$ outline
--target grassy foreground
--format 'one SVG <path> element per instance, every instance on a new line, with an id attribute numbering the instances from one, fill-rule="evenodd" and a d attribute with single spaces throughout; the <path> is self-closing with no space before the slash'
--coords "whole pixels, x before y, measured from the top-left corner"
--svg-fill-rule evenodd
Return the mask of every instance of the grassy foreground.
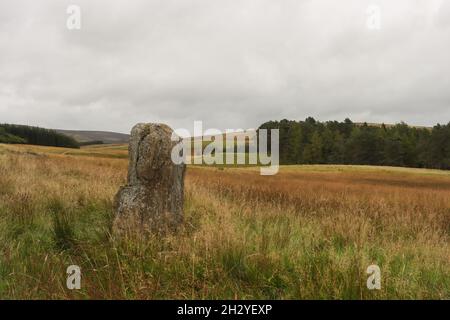
<path id="1" fill-rule="evenodd" d="M 185 225 L 178 233 L 161 237 L 114 239 L 110 232 L 113 217 L 112 199 L 119 186 L 125 183 L 127 166 L 126 151 L 123 147 L 93 147 L 76 150 L 43 147 L 0 145 L 0 298 L 98 299 L 232 298 L 317 299 L 450 299 L 450 175 L 446 171 L 346 166 L 301 166 L 283 167 L 277 176 L 260 176 L 256 168 L 216 168 L 188 167 L 186 180 Z M 67 290 L 66 285 L 66 268 L 71 264 L 80 265 L 82 272 L 81 290 Z M 375 263 L 381 268 L 382 290 L 368 290 L 366 268 Z"/>

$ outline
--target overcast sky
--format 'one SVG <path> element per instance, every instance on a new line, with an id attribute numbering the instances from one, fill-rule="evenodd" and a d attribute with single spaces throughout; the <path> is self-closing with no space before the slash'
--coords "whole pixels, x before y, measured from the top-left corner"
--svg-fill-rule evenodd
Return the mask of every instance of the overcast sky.
<path id="1" fill-rule="evenodd" d="M 355 121 L 396 123 L 402 121 L 417 125 L 429 125 L 450 122 L 450 0 L 342 0 L 133 0 L 127 1 L 93 0 L 0 0 L 0 122 L 27 124 L 53 128 L 118 131 L 127 133 L 136 122 L 164 122 L 175 128 L 192 128 L 194 120 L 204 120 L 204 127 L 229 128 L 253 128 L 265 121 L 287 118 L 298 120 L 311 115 L 319 120 L 342 120 L 348 117 Z M 81 7 L 81 30 L 69 30 L 66 26 L 67 8 L 71 3 Z M 367 28 L 367 8 L 372 3 L 381 8 L 381 29 L 375 30 Z"/>

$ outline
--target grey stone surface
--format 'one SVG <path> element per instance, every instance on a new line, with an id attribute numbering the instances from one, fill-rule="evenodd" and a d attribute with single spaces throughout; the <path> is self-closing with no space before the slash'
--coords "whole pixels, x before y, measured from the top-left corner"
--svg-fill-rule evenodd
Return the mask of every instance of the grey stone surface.
<path id="1" fill-rule="evenodd" d="M 183 196 L 184 186 L 185 164 L 175 165 L 171 159 L 171 152 L 177 141 L 171 141 L 172 129 L 164 124 L 140 124 L 134 126 L 131 132 L 129 147 L 129 163 L 127 185 L 121 187 L 115 197 L 114 204 L 116 215 L 113 225 L 113 232 L 117 234 L 129 231 L 143 232 L 148 231 L 162 231 L 175 228 L 183 222 Z"/>

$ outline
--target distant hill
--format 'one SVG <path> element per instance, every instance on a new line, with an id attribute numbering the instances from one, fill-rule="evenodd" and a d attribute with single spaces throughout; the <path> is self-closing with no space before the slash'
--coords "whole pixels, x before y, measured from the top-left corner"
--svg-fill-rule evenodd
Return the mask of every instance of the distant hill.
<path id="1" fill-rule="evenodd" d="M 128 143 L 129 139 L 129 135 L 121 133 L 105 131 L 90 131 L 70 130 L 54 129 L 58 132 L 64 134 L 73 138 L 81 143 L 88 143 L 94 141 L 102 142 L 105 144 L 109 144 Z"/>

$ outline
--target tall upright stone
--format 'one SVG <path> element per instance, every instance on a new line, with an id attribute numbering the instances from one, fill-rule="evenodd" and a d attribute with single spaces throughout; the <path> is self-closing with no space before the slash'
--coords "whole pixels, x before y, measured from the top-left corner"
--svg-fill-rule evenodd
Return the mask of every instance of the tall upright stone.
<path id="1" fill-rule="evenodd" d="M 171 157 L 172 149 L 178 142 L 171 139 L 173 130 L 165 124 L 139 124 L 134 126 L 131 132 L 129 147 L 129 161 L 127 185 L 121 187 L 115 197 L 114 204 L 116 215 L 113 226 L 113 232 L 118 234 L 128 231 L 158 231 L 172 229 L 183 221 L 183 199 L 185 164 L 173 164 Z"/>

